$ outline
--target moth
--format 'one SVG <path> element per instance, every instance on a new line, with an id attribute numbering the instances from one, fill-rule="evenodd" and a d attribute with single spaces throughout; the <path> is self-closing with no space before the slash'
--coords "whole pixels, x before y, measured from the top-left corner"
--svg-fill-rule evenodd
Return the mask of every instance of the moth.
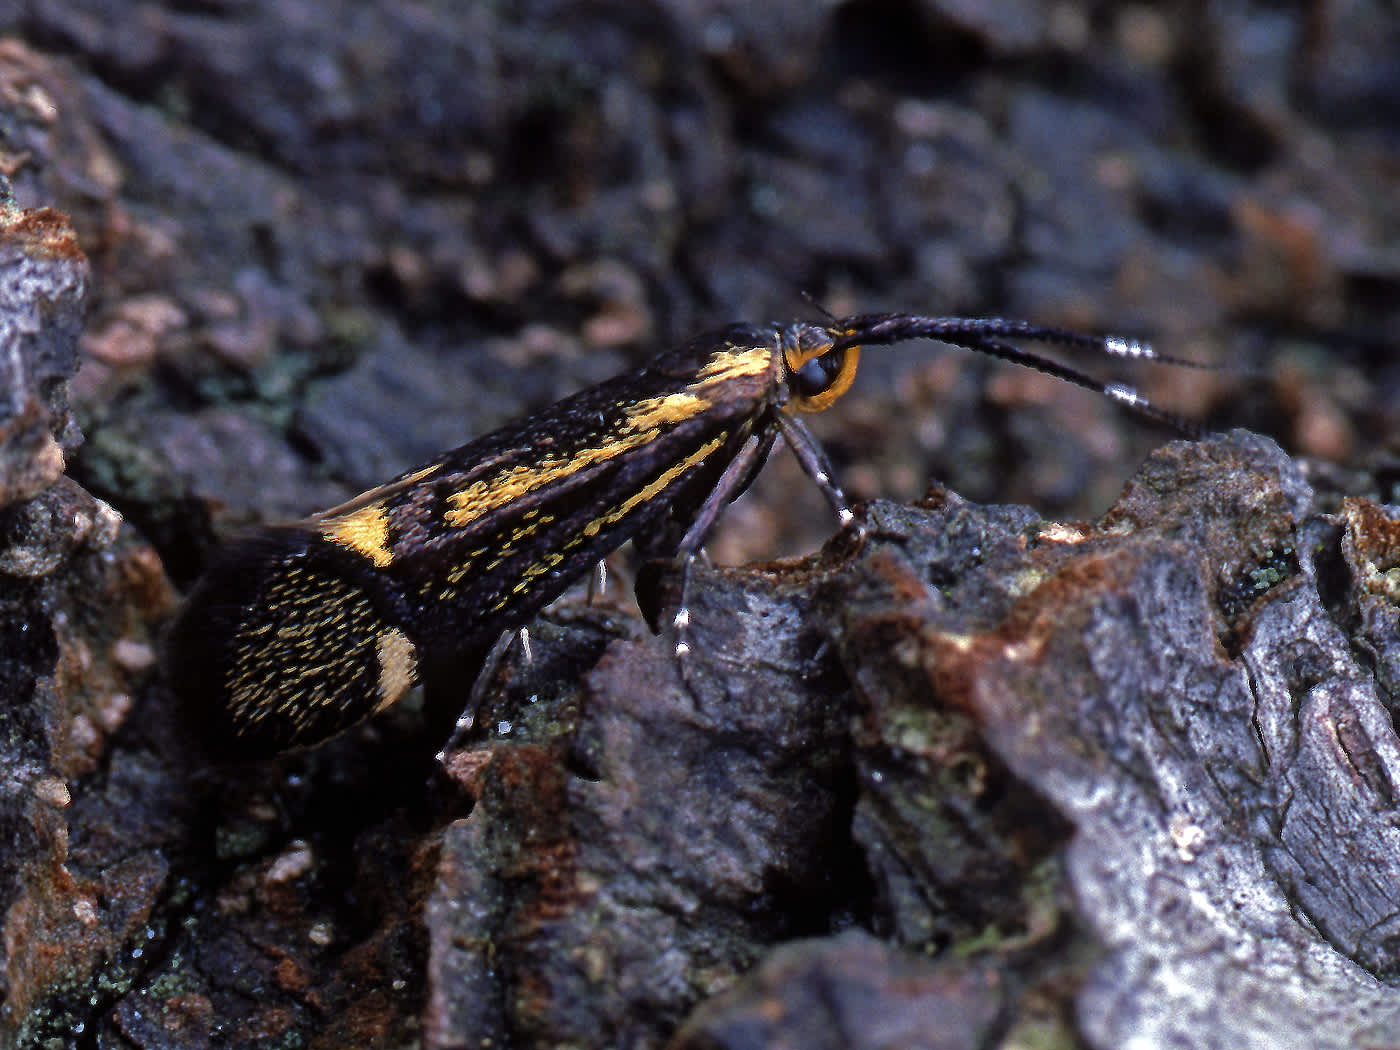
<path id="1" fill-rule="evenodd" d="M 1111 397 L 1141 413 L 1172 421 L 1127 387 L 1099 381 L 1011 342 L 1062 344 L 1116 357 L 1165 360 L 1144 343 L 1007 320 L 871 314 L 827 321 L 760 326 L 737 324 L 699 335 L 638 369 L 589 388 L 467 443 L 350 501 L 302 521 L 265 529 L 223 548 L 194 588 L 167 641 L 169 678 L 200 724 L 231 753 L 253 755 L 312 745 L 397 702 L 433 665 L 447 665 L 521 627 L 608 554 L 631 539 L 644 557 L 680 559 L 682 599 L 674 617 L 678 653 L 685 653 L 687 570 L 723 510 L 754 478 L 779 434 L 824 494 L 843 527 L 854 520 L 818 444 L 797 416 L 828 409 L 851 387 L 862 347 L 929 338 L 1029 366 Z"/>

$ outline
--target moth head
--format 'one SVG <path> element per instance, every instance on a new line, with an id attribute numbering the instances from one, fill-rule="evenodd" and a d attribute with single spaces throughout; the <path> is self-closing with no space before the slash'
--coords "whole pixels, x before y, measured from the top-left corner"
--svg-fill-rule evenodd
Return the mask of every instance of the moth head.
<path id="1" fill-rule="evenodd" d="M 783 332 L 782 349 L 791 399 L 788 404 L 790 410 L 804 412 L 818 412 L 826 410 L 850 388 L 858 367 L 860 347 L 848 341 L 846 332 L 817 325 L 797 325 Z"/>

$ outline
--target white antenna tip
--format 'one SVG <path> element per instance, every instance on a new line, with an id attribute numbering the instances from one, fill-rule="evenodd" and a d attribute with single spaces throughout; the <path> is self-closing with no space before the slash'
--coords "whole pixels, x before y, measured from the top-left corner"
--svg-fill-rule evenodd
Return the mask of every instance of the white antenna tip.
<path id="1" fill-rule="evenodd" d="M 1117 336 L 1109 336 L 1104 339 L 1104 349 L 1111 355 L 1122 357 L 1140 359 L 1151 359 L 1157 356 L 1156 352 L 1149 344 L 1135 340 Z"/>
<path id="2" fill-rule="evenodd" d="M 1105 395 L 1123 404 L 1133 407 L 1142 407 L 1148 404 L 1147 399 L 1128 386 L 1117 384 L 1108 384 L 1102 389 Z"/>

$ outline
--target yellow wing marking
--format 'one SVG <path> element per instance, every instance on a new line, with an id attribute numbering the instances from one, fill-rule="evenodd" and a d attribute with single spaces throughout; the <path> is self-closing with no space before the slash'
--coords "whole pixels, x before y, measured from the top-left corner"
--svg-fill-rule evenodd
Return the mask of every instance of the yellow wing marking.
<path id="1" fill-rule="evenodd" d="M 578 472 L 654 441 L 660 436 L 662 427 L 694 418 L 712 405 L 710 400 L 686 391 L 645 400 L 629 407 L 617 431 L 595 445 L 570 454 L 545 456 L 533 463 L 516 466 L 494 478 L 479 480 L 448 497 L 450 508 L 443 517 L 450 527 L 464 527 L 482 516 L 532 492 Z"/>
<path id="2" fill-rule="evenodd" d="M 696 374 L 703 383 L 723 382 L 731 379 L 761 374 L 772 368 L 773 354 L 772 348 L 764 346 L 747 348 L 734 347 L 714 353 L 710 359 Z"/>
<path id="3" fill-rule="evenodd" d="M 700 416 L 715 403 L 710 391 L 736 378 L 761 374 L 772 368 L 773 354 L 771 347 L 731 347 L 714 353 L 696 373 L 697 380 L 681 391 L 636 402 L 627 409 L 615 432 L 603 436 L 595 446 L 570 453 L 545 456 L 533 463 L 516 466 L 494 478 L 479 480 L 450 496 L 445 521 L 451 527 L 462 527 L 514 500 L 596 464 L 607 461 L 658 439 L 663 428 Z"/>
<path id="4" fill-rule="evenodd" d="M 317 524 L 325 537 L 349 548 L 367 558 L 378 568 L 385 568 L 393 562 L 393 553 L 388 544 L 389 517 L 382 503 L 369 504 L 342 516 L 323 520 Z"/>
<path id="5" fill-rule="evenodd" d="M 671 466 L 651 482 L 605 513 L 587 523 L 581 531 L 568 539 L 561 551 L 548 554 L 524 570 L 522 576 L 509 593 L 493 606 L 492 612 L 502 610 L 513 598 L 529 590 L 535 578 L 546 573 L 563 561 L 567 551 L 599 533 L 603 529 L 622 520 L 637 507 L 655 498 L 679 477 L 702 462 L 725 443 L 726 437 L 722 435 L 711 440 Z"/>
<path id="6" fill-rule="evenodd" d="M 376 637 L 376 645 L 379 668 L 378 687 L 379 696 L 375 708 L 376 712 L 381 711 L 398 701 L 416 681 L 416 658 L 414 644 L 397 628 L 387 628 Z"/>

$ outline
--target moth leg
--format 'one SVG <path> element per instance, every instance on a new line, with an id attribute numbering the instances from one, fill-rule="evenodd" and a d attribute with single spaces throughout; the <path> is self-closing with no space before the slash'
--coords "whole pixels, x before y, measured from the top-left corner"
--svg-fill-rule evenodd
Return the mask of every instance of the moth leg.
<path id="1" fill-rule="evenodd" d="M 778 409 L 767 414 L 773 425 L 757 439 L 748 443 L 729 465 L 678 545 L 677 553 L 681 560 L 681 583 L 680 600 L 672 621 L 675 643 L 675 655 L 680 663 L 682 676 L 690 688 L 687 657 L 691 651 L 687 635 L 690 623 L 689 594 L 692 567 L 721 511 L 750 485 L 763 463 L 779 431 L 805 472 L 823 493 L 842 527 L 864 532 L 864 525 L 858 522 L 834 476 L 830 461 L 819 443 L 802 423 Z"/>
<path id="2" fill-rule="evenodd" d="M 587 605 L 591 607 L 600 596 L 606 593 L 608 572 L 606 563 L 606 559 L 600 559 L 597 563 L 594 570 L 590 575 L 585 600 Z"/>
<path id="3" fill-rule="evenodd" d="M 522 650 L 522 659 L 528 664 L 532 659 L 528 628 L 521 628 L 503 632 L 492 645 L 488 651 L 473 685 L 463 712 L 457 720 L 448 740 L 434 757 L 439 764 L 444 762 L 446 756 L 460 747 L 465 737 L 475 725 L 477 715 L 483 704 L 490 685 L 508 658 L 518 639 Z"/>
<path id="4" fill-rule="evenodd" d="M 690 653 L 688 630 L 690 623 L 689 595 L 692 568 L 721 513 L 752 481 L 772 446 L 773 436 L 770 431 L 746 442 L 725 470 L 677 545 L 676 554 L 680 561 L 681 582 L 679 603 L 671 621 L 675 657 L 682 662 L 682 674 L 685 675 L 685 659 Z"/>
<path id="5" fill-rule="evenodd" d="M 803 470 L 819 488 L 832 508 L 842 529 L 854 526 L 858 532 L 864 533 L 864 525 L 855 521 L 855 516 L 834 477 L 829 459 L 819 443 L 807 428 L 799 421 L 780 411 L 774 411 L 772 415 L 786 443 L 796 457 Z"/>

